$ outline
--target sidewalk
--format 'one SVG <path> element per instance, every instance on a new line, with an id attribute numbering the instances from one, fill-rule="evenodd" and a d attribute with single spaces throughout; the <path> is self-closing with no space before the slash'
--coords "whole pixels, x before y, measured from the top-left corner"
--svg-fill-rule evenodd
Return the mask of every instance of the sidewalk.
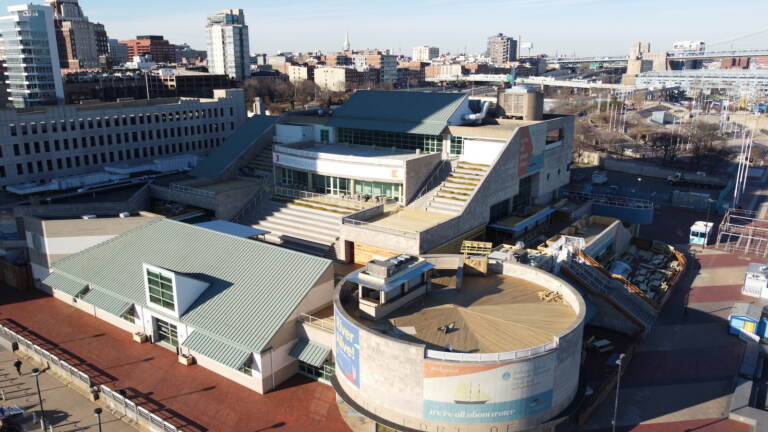
<path id="1" fill-rule="evenodd" d="M 48 425 L 53 426 L 53 431 L 62 432 L 87 431 L 98 431 L 97 421 L 93 410 L 98 406 L 79 393 L 65 385 L 52 374 L 44 371 L 39 377 L 45 417 Z M 23 409 L 27 412 L 23 425 L 25 431 L 40 431 L 39 408 L 39 401 L 34 377 L 31 373 L 31 369 L 42 366 L 34 363 L 31 359 L 23 357 L 22 376 L 18 376 L 12 364 L 17 357 L 11 352 L 0 349 L 0 389 L 5 396 L 5 400 L 0 400 L 0 406 L 11 405 L 16 405 Z M 116 418 L 108 410 L 104 409 L 101 415 L 103 432 L 136 432 L 132 427 Z"/>

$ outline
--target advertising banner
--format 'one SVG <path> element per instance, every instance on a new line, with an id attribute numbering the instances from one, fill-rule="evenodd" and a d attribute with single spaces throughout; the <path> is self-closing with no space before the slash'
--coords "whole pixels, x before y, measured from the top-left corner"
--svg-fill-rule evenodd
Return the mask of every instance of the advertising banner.
<path id="1" fill-rule="evenodd" d="M 555 356 L 544 356 L 530 361 L 501 365 L 487 365 L 453 364 L 425 361 L 424 388 L 424 419 L 448 423 L 479 424 L 513 421 L 544 412 L 552 407 L 554 375 L 553 370 Z"/>
<path id="2" fill-rule="evenodd" d="M 335 343 L 336 347 L 335 356 L 335 360 L 338 371 L 351 383 L 358 388 L 360 387 L 359 333 L 359 329 L 346 320 L 336 309 L 335 312 Z"/>

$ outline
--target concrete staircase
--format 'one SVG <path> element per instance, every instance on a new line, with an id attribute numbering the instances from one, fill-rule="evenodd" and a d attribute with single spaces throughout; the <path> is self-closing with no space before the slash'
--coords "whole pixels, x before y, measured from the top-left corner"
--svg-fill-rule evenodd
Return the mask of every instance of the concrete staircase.
<path id="1" fill-rule="evenodd" d="M 485 165 L 459 161 L 453 169 L 450 175 L 436 188 L 428 194 L 429 198 L 419 202 L 424 210 L 457 215 L 461 214 L 476 190 L 482 182 L 490 170 L 490 165 Z"/>
<path id="2" fill-rule="evenodd" d="M 351 211 L 335 205 L 300 199 L 283 201 L 278 196 L 263 204 L 259 213 L 250 224 L 256 228 L 271 231 L 264 237 L 267 241 L 288 248 L 319 256 L 332 257 L 331 249 L 339 235 L 343 216 Z"/>
<path id="3" fill-rule="evenodd" d="M 266 172 L 271 174 L 273 171 L 273 149 L 274 147 L 272 143 L 269 143 L 259 152 L 255 158 L 250 161 L 246 166 L 252 170 Z"/>

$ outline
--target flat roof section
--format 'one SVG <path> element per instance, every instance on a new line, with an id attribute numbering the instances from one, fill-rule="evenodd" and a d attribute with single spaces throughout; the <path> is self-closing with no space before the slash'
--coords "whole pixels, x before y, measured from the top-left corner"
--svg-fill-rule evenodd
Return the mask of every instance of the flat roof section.
<path id="1" fill-rule="evenodd" d="M 386 214 L 376 219 L 371 220 L 370 223 L 381 227 L 404 231 L 420 232 L 451 219 L 456 216 L 449 214 L 429 211 L 413 208 L 403 208 L 402 210 L 392 213 Z"/>
<path id="2" fill-rule="evenodd" d="M 360 320 L 366 325 L 408 342 L 423 343 L 430 349 L 451 349 L 456 352 L 479 353 L 493 353 L 508 352 L 530 348 L 552 342 L 556 336 L 571 326 L 577 318 L 575 310 L 565 301 L 542 301 L 538 293 L 549 291 L 543 286 L 507 275 L 473 276 L 464 275 L 462 290 L 434 290 L 417 302 L 388 316 L 387 320 L 375 321 Z M 455 286 L 455 279 L 451 277 L 436 281 L 448 286 Z M 447 326 L 447 331 L 440 329 Z"/>

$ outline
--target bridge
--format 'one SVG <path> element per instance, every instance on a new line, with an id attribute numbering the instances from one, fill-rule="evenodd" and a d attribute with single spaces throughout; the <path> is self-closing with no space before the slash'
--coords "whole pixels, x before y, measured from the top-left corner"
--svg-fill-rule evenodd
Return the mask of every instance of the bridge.
<path id="1" fill-rule="evenodd" d="M 712 59 L 736 57 L 753 57 L 768 56 L 768 49 L 758 49 L 754 50 L 735 50 L 711 51 L 667 52 L 667 60 L 683 60 Z M 628 56 L 596 56 L 594 57 L 568 57 L 548 58 L 546 63 L 564 66 L 575 66 L 583 64 L 604 64 L 626 65 L 629 58 Z"/>
<path id="2" fill-rule="evenodd" d="M 514 75 L 504 74 L 473 74 L 471 75 L 446 75 L 430 78 L 426 78 L 425 81 L 430 82 L 478 82 L 501 83 L 506 83 L 514 81 Z"/>
<path id="3" fill-rule="evenodd" d="M 611 90 L 615 92 L 631 92 L 645 90 L 649 87 L 647 86 L 637 85 L 609 84 L 596 82 L 592 82 L 585 80 L 560 80 L 542 77 L 530 77 L 526 78 L 519 78 L 514 81 L 518 84 L 540 85 L 543 86 L 564 87 L 586 89 L 600 89 Z"/>

